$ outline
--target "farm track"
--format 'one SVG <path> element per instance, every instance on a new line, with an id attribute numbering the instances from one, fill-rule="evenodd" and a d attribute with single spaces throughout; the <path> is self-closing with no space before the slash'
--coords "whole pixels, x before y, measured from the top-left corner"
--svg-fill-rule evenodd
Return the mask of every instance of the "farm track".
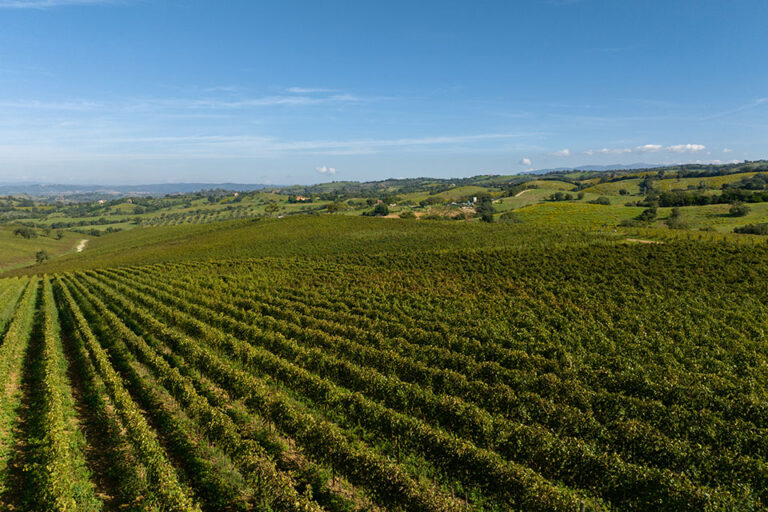
<path id="1" fill-rule="evenodd" d="M 467 280 L 444 259 L 445 278 L 366 262 L 234 261 L 165 264 L 85 271 L 33 279 L 0 281 L 0 508 L 11 510 L 343 511 L 358 510 L 506 510 L 561 511 L 588 510 L 761 511 L 768 502 L 768 416 L 765 328 L 768 317 L 754 262 L 763 248 L 746 248 L 740 292 L 718 285 L 735 280 L 705 267 L 713 259 L 704 254 L 696 269 L 675 275 L 676 296 L 661 297 L 653 286 L 637 285 L 631 271 L 618 272 L 610 289 L 590 275 L 554 288 L 555 280 L 520 265 L 516 279 L 506 278 L 507 268 L 487 266 Z M 475 291 L 478 281 L 505 288 L 487 296 Z M 480 264 L 468 256 L 454 262 L 457 269 Z M 669 246 L 636 246 L 635 251 L 670 251 Z M 663 279 L 641 263 L 645 279 Z"/>

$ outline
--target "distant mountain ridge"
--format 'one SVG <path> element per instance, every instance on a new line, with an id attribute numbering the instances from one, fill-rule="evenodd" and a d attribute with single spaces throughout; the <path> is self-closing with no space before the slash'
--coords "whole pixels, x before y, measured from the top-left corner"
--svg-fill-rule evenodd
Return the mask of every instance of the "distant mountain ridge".
<path id="1" fill-rule="evenodd" d="M 40 197 L 81 195 L 88 194 L 101 194 L 111 196 L 183 194 L 198 192 L 202 190 L 219 189 L 238 191 L 249 191 L 275 187 L 273 185 L 257 184 L 217 183 L 174 183 L 135 185 L 74 185 L 30 183 L 6 183 L 0 185 L 0 196 L 9 195 L 27 195 Z"/>

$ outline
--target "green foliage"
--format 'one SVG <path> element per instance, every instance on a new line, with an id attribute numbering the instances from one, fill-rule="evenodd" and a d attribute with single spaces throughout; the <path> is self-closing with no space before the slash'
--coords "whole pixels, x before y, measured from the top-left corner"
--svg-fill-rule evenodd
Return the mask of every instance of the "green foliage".
<path id="1" fill-rule="evenodd" d="M 328 212 L 329 213 L 335 213 L 341 211 L 343 208 L 343 204 L 339 202 L 333 202 L 335 203 L 330 203 L 325 206 L 325 208 Z"/>
<path id="2" fill-rule="evenodd" d="M 369 211 L 363 213 L 363 216 L 385 216 L 389 214 L 389 208 L 385 202 L 380 202 L 375 205 L 373 209 Z"/>
<path id="3" fill-rule="evenodd" d="M 641 214 L 637 218 L 638 221 L 645 222 L 651 222 L 656 220 L 658 213 L 656 207 L 652 207 L 642 211 Z"/>
<path id="4" fill-rule="evenodd" d="M 476 207 L 476 212 L 477 214 L 483 222 L 491 223 L 494 222 L 494 213 L 495 211 L 491 197 L 488 195 L 483 195 L 478 198 L 478 201 Z"/>
<path id="5" fill-rule="evenodd" d="M 478 510 L 575 511 L 582 502 L 601 510 L 710 512 L 763 510 L 768 502 L 766 374 L 768 325 L 768 245 L 733 236 L 716 241 L 667 239 L 664 244 L 643 244 L 620 233 L 599 233 L 514 222 L 520 212 L 505 212 L 496 225 L 479 222 L 431 223 L 342 216 L 303 217 L 136 230 L 94 240 L 87 258 L 61 257 L 34 270 L 64 272 L 41 287 L 21 280 L 0 280 L 0 327 L 10 326 L 0 348 L 0 383 L 12 374 L 30 374 L 39 406 L 29 416 L 43 425 L 30 440 L 32 485 L 27 510 L 62 509 L 72 493 L 95 494 L 82 464 L 84 448 L 72 410 L 85 411 L 82 421 L 112 433 L 118 446 L 102 455 L 120 470 L 112 475 L 120 490 L 108 505 L 117 509 L 334 511 L 364 509 L 441 511 Z M 10 425 L 25 395 L 18 393 L 9 414 L 0 415 L 0 429 Z M 0 484 L 19 485 L 3 477 L 3 454 L 11 453 L 0 443 Z M 548 204 L 544 206 L 604 210 L 584 203 Z M 683 219 L 682 210 L 672 210 L 667 221 Z M 3 430 L 25 437 L 28 429 Z"/>
<path id="6" fill-rule="evenodd" d="M 749 224 L 742 227 L 736 227 L 734 230 L 735 233 L 749 234 L 764 235 L 768 235 L 768 223 L 758 223 L 754 224 Z"/>
<path id="7" fill-rule="evenodd" d="M 664 223 L 671 229 L 687 229 L 688 225 L 682 218 L 681 210 L 678 207 L 672 208 L 669 218 Z"/>
<path id="8" fill-rule="evenodd" d="M 729 214 L 734 217 L 742 217 L 747 215 L 751 210 L 749 206 L 741 202 L 736 202 L 732 203 L 729 209 Z"/>
<path id="9" fill-rule="evenodd" d="M 573 195 L 569 193 L 566 193 L 559 191 L 550 195 L 547 199 L 550 201 L 569 201 L 573 200 Z"/>
<path id="10" fill-rule="evenodd" d="M 36 238 L 38 236 L 36 231 L 34 229 L 27 227 L 23 226 L 15 229 L 14 231 L 14 235 L 19 236 L 26 239 Z"/>

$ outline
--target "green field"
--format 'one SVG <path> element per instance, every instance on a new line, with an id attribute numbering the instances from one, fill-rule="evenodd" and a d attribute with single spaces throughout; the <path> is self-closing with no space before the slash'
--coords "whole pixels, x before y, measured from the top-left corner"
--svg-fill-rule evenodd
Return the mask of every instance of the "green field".
<path id="1" fill-rule="evenodd" d="M 80 235 L 76 233 L 67 232 L 63 234 L 62 238 L 57 240 L 55 234 L 51 236 L 46 236 L 42 234 L 31 239 L 26 239 L 14 234 L 14 228 L 10 226 L 0 226 L 0 271 L 18 267 L 27 266 L 34 263 L 37 251 L 44 250 L 51 257 L 59 256 L 74 251 L 79 241 L 86 237 Z"/>

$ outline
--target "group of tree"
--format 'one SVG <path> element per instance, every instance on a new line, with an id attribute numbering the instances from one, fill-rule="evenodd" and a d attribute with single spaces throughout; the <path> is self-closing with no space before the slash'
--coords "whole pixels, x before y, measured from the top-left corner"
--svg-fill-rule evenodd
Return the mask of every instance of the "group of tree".
<path id="1" fill-rule="evenodd" d="M 757 223 L 753 224 L 748 224 L 742 227 L 736 227 L 734 230 L 735 233 L 747 234 L 764 235 L 768 235 L 768 223 Z"/>
<path id="2" fill-rule="evenodd" d="M 490 195 L 485 194 L 479 197 L 475 208 L 476 214 L 480 217 L 481 221 L 490 223 L 494 221 L 494 214 L 495 210 Z"/>

